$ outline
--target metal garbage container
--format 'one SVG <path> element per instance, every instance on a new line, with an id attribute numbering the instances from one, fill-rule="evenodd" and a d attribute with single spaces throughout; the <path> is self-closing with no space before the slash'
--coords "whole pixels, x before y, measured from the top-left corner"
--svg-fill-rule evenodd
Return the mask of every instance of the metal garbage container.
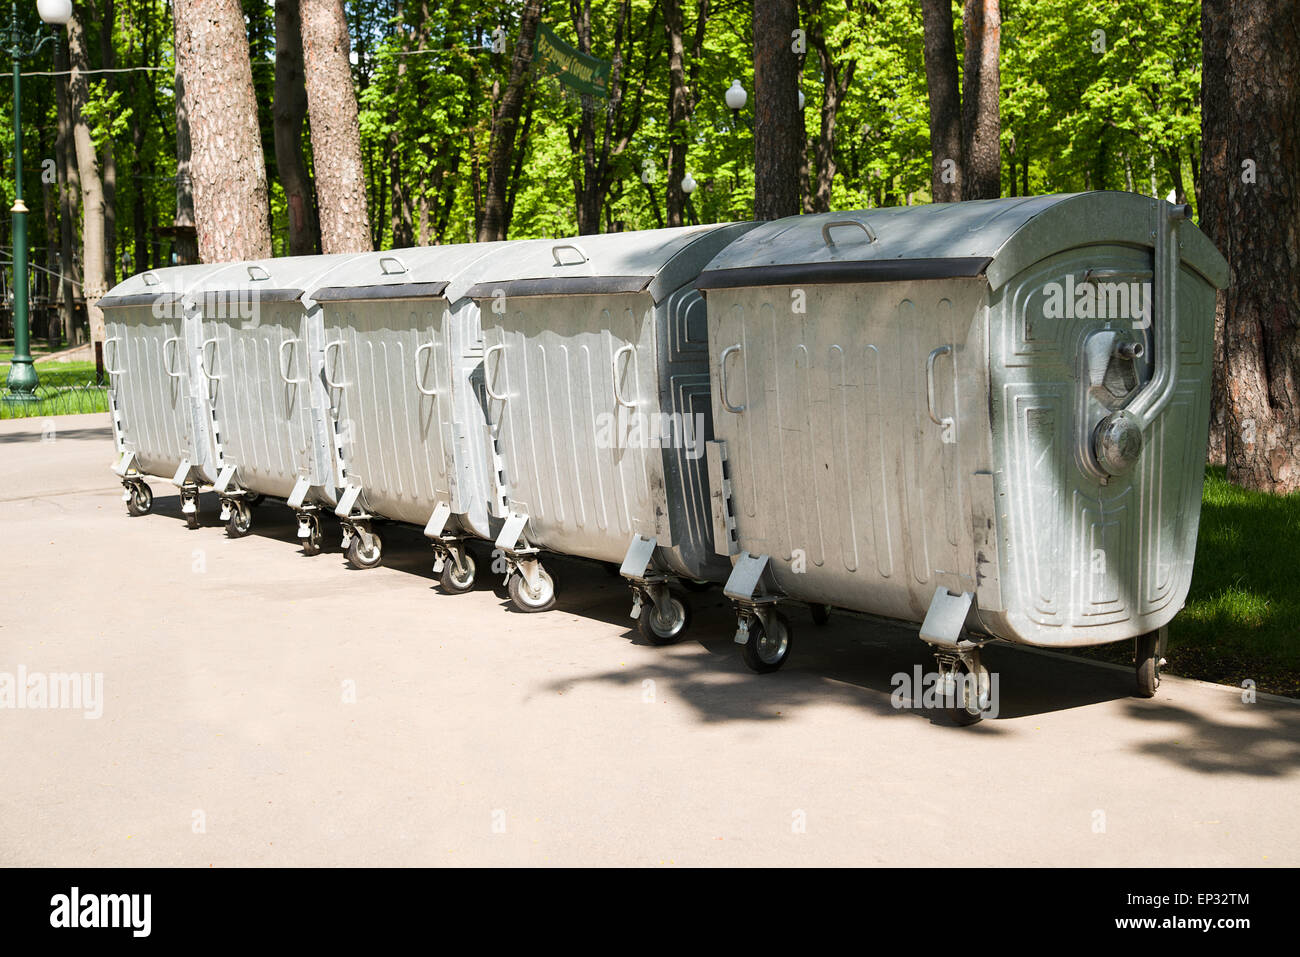
<path id="1" fill-rule="evenodd" d="M 673 641 L 688 625 L 689 609 L 684 597 L 668 591 L 673 580 L 722 580 L 727 568 L 712 554 L 703 441 L 711 434 L 705 314 L 694 282 L 700 269 L 722 248 L 754 224 L 728 224 L 527 242 L 493 255 L 469 294 L 480 301 L 485 348 L 484 373 L 492 429 L 507 487 L 505 516 L 495 542 L 507 565 L 511 598 L 521 611 L 541 611 L 554 605 L 555 583 L 538 559 L 542 549 L 617 564 L 633 588 L 633 615 L 651 641 Z"/>
<path id="2" fill-rule="evenodd" d="M 324 362 L 327 346 L 320 309 L 304 292 L 321 284 L 324 278 L 356 257 L 352 254 L 282 258 L 232 264 L 207 276 L 194 292 L 202 332 L 197 367 L 213 409 L 225 456 L 213 487 L 221 499 L 221 516 L 231 537 L 242 537 L 252 529 L 252 506 L 263 497 L 284 500 L 298 515 L 298 535 L 307 554 L 317 554 L 323 545 L 319 509 L 335 507 L 343 480 L 343 466 Z"/>
<path id="3" fill-rule="evenodd" d="M 382 541 L 371 525 L 374 517 L 421 525 L 436 550 L 434 569 L 445 591 L 456 593 L 472 589 L 477 573 L 476 559 L 466 547 L 467 536 L 491 541 L 490 517 L 496 515 L 499 484 L 486 418 L 482 376 L 483 346 L 478 303 L 464 295 L 480 274 L 479 262 L 512 243 L 485 243 L 415 248 L 364 255 L 329 273 L 326 286 L 308 292 L 322 312 L 328 356 L 325 368 L 338 421 L 347 476 L 335 510 L 350 540 L 371 539 L 370 549 L 354 548 L 348 555 L 355 562 L 381 562 Z"/>
<path id="4" fill-rule="evenodd" d="M 921 624 L 920 637 L 934 647 L 946 687 L 964 676 L 971 693 L 957 698 L 953 717 L 964 723 L 978 718 L 988 680 L 978 650 L 988 638 L 1056 648 L 1138 639 L 1140 693 L 1154 693 L 1157 635 L 1184 603 L 1192 573 L 1208 432 L 1215 293 L 1227 283 L 1227 264 L 1181 207 L 1129 193 L 1095 192 L 792 217 L 762 225 L 722 250 L 699 279 L 707 301 L 716 441 L 708 446 L 715 542 L 734 564 L 724 591 L 738 609 L 737 641 L 754 671 L 774 671 L 790 651 L 791 627 L 776 605 L 787 599 L 843 608 Z"/>
<path id="5" fill-rule="evenodd" d="M 154 495 L 144 479 L 151 476 L 168 479 L 179 489 L 183 513 L 190 528 L 198 525 L 198 489 L 215 481 L 222 461 L 222 449 L 197 364 L 201 339 L 197 313 L 189 294 L 205 278 L 225 265 L 190 265 L 145 271 L 120 283 L 98 302 L 105 319 L 104 366 L 109 378 L 108 395 L 117 457 L 113 469 L 124 485 L 124 500 L 131 516 L 149 513 Z"/>

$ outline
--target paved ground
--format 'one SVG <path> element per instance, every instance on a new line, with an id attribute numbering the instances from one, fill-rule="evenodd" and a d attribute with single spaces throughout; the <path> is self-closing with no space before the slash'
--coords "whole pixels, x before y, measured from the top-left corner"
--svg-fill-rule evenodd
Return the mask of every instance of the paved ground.
<path id="1" fill-rule="evenodd" d="M 443 596 L 432 585 L 429 550 L 415 529 L 388 534 L 388 567 L 351 571 L 336 549 L 311 559 L 299 554 L 288 509 L 265 504 L 248 539 L 228 540 L 206 495 L 204 528 L 187 531 L 170 485 L 154 480 L 155 513 L 128 519 L 114 480 L 106 415 L 60 418 L 53 441 L 42 442 L 40 421 L 0 421 L 0 574 L 6 606 L 0 625 L 0 672 L 102 672 L 105 705 L 98 721 L 69 710 L 0 710 L 0 865 L 435 864 L 1084 864 L 1263 865 L 1300 863 L 1300 706 L 1269 700 L 1244 705 L 1233 689 L 1168 678 L 1154 701 L 1134 700 L 1128 672 L 1004 647 L 986 653 L 1000 680 L 1001 716 L 966 730 L 890 704 L 891 675 L 930 661 L 913 633 L 843 617 L 818 630 L 802 610 L 794 611 L 797 647 L 784 671 L 760 678 L 746 671 L 730 639 L 734 619 L 718 594 L 698 596 L 691 639 L 668 649 L 645 646 L 628 626 L 626 589 L 597 566 L 560 561 L 561 608 L 543 615 L 514 614 L 500 591 Z"/>

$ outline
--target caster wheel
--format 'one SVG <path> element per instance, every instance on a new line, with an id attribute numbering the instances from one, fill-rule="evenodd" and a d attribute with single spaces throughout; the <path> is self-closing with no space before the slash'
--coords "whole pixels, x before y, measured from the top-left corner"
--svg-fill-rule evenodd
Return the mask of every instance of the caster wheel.
<path id="1" fill-rule="evenodd" d="M 185 513 L 185 520 L 188 529 L 196 529 L 200 527 L 200 521 L 196 503 L 196 507 L 194 511 Z"/>
<path id="2" fill-rule="evenodd" d="M 638 620 L 639 633 L 652 645 L 663 646 L 676 642 L 685 632 L 690 625 L 691 615 L 690 607 L 682 598 L 670 595 L 668 601 L 668 610 L 661 614 L 660 608 L 647 600 L 642 607 L 642 612 Z"/>
<path id="3" fill-rule="evenodd" d="M 231 506 L 231 513 L 226 525 L 228 537 L 237 538 L 246 536 L 251 529 L 252 519 L 251 511 L 244 501 L 232 501 Z"/>
<path id="4" fill-rule="evenodd" d="M 522 573 L 517 571 L 510 577 L 508 587 L 509 595 L 517 610 L 527 613 L 543 612 L 555 606 L 555 581 L 545 569 L 538 569 L 539 587 L 535 592 L 527 586 L 527 582 Z"/>
<path id="5" fill-rule="evenodd" d="M 979 700 L 980 687 L 988 687 L 988 671 L 980 664 L 978 681 L 966 662 L 957 662 L 955 674 L 964 679 L 954 691 L 954 699 L 947 699 L 946 712 L 956 726 L 970 726 L 980 721 L 986 708 Z"/>
<path id="6" fill-rule="evenodd" d="M 809 606 L 810 613 L 814 624 L 820 627 L 825 625 L 829 622 L 831 608 L 829 605 L 812 603 Z"/>
<path id="7" fill-rule="evenodd" d="M 372 546 L 368 549 L 363 546 L 361 536 L 355 532 L 351 538 L 345 555 L 353 565 L 361 569 L 370 569 L 379 566 L 382 560 L 382 541 L 377 533 L 371 531 Z"/>
<path id="8" fill-rule="evenodd" d="M 753 671 L 760 674 L 774 672 L 784 664 L 788 656 L 792 637 L 792 628 L 787 617 L 779 611 L 773 611 L 770 616 L 771 624 L 770 631 L 756 615 L 751 619 L 748 631 L 748 640 L 743 648 L 743 658 L 746 665 Z"/>
<path id="9" fill-rule="evenodd" d="M 127 509 L 130 516 L 137 517 L 147 514 L 152 510 L 153 496 L 150 487 L 142 482 L 131 485 L 129 492 L 129 497 L 127 501 Z"/>
<path id="10" fill-rule="evenodd" d="M 453 559 L 449 557 L 444 561 L 444 566 L 440 576 L 440 583 L 443 590 L 452 594 L 458 594 L 467 592 L 473 589 L 476 578 L 476 563 L 472 555 L 466 551 L 463 556 L 463 568 L 458 570 Z"/>
<path id="11" fill-rule="evenodd" d="M 1137 697 L 1152 698 L 1160 684 L 1159 632 L 1152 632 L 1136 638 L 1136 667 Z"/>
<path id="12" fill-rule="evenodd" d="M 322 551 L 323 543 L 323 538 L 319 516 L 311 515 L 308 520 L 309 535 L 302 542 L 303 552 L 307 555 L 317 555 Z"/>
<path id="13" fill-rule="evenodd" d="M 683 587 L 692 592 L 704 592 L 713 587 L 714 583 L 709 581 L 703 580 L 681 579 L 680 582 Z"/>
<path id="14" fill-rule="evenodd" d="M 246 494 L 244 497 L 244 501 L 251 507 L 256 507 L 264 501 L 264 495 L 254 493 L 256 494 Z"/>

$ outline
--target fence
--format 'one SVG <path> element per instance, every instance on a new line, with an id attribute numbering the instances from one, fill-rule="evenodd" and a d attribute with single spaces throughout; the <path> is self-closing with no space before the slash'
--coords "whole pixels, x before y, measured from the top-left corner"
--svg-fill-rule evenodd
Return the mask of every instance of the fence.
<path id="1" fill-rule="evenodd" d="M 0 419 L 53 416 L 108 411 L 107 380 L 97 383 L 95 370 L 65 370 L 57 368 L 56 364 L 50 363 L 37 366 L 39 381 L 36 391 L 36 401 L 15 401 L 7 391 L 0 387 Z"/>

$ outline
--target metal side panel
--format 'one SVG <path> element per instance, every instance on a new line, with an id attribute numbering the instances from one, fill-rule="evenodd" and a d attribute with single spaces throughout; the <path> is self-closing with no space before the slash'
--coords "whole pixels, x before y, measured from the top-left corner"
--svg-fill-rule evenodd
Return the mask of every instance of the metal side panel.
<path id="1" fill-rule="evenodd" d="M 135 467 L 144 474 L 170 478 L 181 461 L 187 457 L 190 443 L 188 377 L 185 373 L 185 354 L 182 319 L 155 317 L 150 304 L 118 308 L 112 311 L 113 318 L 106 322 L 106 336 L 121 340 L 114 345 L 113 365 L 121 373 L 113 376 L 123 447 L 136 454 Z M 166 363 L 182 374 L 179 378 L 168 375 Z"/>
<path id="2" fill-rule="evenodd" d="M 530 539 L 544 548 L 611 562 L 621 562 L 632 534 L 658 537 L 664 478 L 660 449 L 647 446 L 647 436 L 659 414 L 655 343 L 655 310 L 648 294 L 508 299 L 506 313 L 484 312 L 485 375 L 492 392 L 509 398 L 490 401 L 492 421 L 511 491 L 509 510 L 528 513 Z M 615 377 L 622 400 L 636 403 L 635 409 L 620 404 L 615 395 Z"/>
<path id="3" fill-rule="evenodd" d="M 441 299 L 373 300 L 323 303 L 327 340 L 342 343 L 329 350 L 326 361 L 330 379 L 343 385 L 332 392 L 337 404 L 348 482 L 363 488 L 366 508 L 381 516 L 423 526 L 439 503 L 451 501 L 451 454 L 446 435 L 453 413 L 452 358 L 441 318 L 447 304 Z"/>
<path id="4" fill-rule="evenodd" d="M 1047 289 L 1071 276 L 1080 286 L 1087 269 L 1126 270 L 1135 275 L 1150 267 L 1149 254 L 1126 247 L 1093 245 L 1043 260 L 998 290 L 991 310 L 993 334 L 992 412 L 995 465 L 999 475 L 1000 556 L 1004 611 L 991 625 L 1000 637 L 1043 646 L 1076 646 L 1128 639 L 1164 626 L 1182 606 L 1190 584 L 1199 516 L 1209 413 L 1214 290 L 1190 268 L 1181 269 L 1179 289 L 1179 355 L 1174 393 L 1166 408 L 1144 432 L 1144 448 L 1133 470 L 1104 484 L 1080 467 L 1080 443 L 1089 440 L 1097 413 L 1079 394 L 1092 383 L 1077 376 L 1080 351 L 1094 331 L 1112 329 L 1151 343 L 1161 330 L 1144 331 L 1132 317 L 1063 317 L 1047 307 Z M 1138 383 L 1151 374 L 1138 363 Z"/>
<path id="5" fill-rule="evenodd" d="M 985 287 L 980 279 L 871 284 L 721 289 L 708 293 L 715 434 L 726 443 L 739 549 L 767 556 L 777 585 L 792 597 L 918 622 L 925 617 L 936 586 L 960 593 L 975 589 L 969 482 L 985 426 L 987 366 L 983 335 Z M 933 408 L 927 381 L 933 373 Z"/>

